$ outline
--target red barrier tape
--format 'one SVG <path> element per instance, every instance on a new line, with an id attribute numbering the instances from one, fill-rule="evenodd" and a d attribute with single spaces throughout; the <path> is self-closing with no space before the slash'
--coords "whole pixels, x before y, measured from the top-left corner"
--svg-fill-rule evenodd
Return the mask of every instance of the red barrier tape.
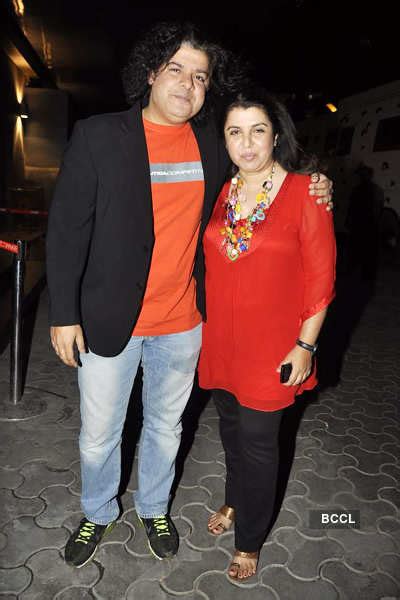
<path id="1" fill-rule="evenodd" d="M 17 214 L 34 215 L 38 215 L 47 216 L 49 212 L 45 211 L 36 210 L 22 209 L 2 208 L 0 208 L 0 212 L 3 213 Z"/>
<path id="2" fill-rule="evenodd" d="M 3 249 L 11 253 L 18 254 L 18 245 L 1 240 L 0 241 L 0 249 Z"/>

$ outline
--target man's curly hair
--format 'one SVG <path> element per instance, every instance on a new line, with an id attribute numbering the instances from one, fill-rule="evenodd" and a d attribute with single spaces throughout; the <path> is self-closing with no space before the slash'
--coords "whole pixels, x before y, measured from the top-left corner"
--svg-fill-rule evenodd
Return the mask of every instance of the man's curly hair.
<path id="1" fill-rule="evenodd" d="M 151 72 L 156 72 L 171 59 L 183 43 L 190 44 L 193 48 L 204 51 L 208 55 L 210 70 L 210 84 L 203 107 L 193 120 L 199 122 L 205 119 L 214 106 L 216 97 L 229 95 L 240 90 L 246 81 L 245 68 L 241 61 L 229 51 L 224 49 L 216 43 L 206 40 L 192 23 L 161 22 L 151 27 L 140 37 L 131 50 L 127 63 L 122 72 L 122 79 L 127 102 L 131 105 L 140 99 L 148 99 L 150 92 L 148 78 Z"/>

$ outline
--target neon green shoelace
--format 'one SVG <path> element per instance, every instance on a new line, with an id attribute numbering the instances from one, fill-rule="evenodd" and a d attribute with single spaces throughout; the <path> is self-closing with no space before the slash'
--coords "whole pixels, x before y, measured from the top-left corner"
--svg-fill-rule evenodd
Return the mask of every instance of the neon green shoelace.
<path id="1" fill-rule="evenodd" d="M 75 542 L 79 542 L 87 544 L 89 541 L 95 530 L 95 524 L 88 521 L 86 521 L 81 527 L 79 531 L 78 537 L 75 540 Z"/>
<path id="2" fill-rule="evenodd" d="M 158 537 L 159 536 L 166 535 L 170 535 L 167 518 L 163 517 L 158 517 L 160 518 L 154 518 L 154 525 L 156 529 Z"/>

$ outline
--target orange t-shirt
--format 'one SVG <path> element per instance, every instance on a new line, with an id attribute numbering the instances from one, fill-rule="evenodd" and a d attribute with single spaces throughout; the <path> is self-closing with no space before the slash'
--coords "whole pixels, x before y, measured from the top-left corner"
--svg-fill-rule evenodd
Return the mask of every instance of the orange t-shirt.
<path id="1" fill-rule="evenodd" d="M 201 323 L 201 316 L 196 305 L 195 279 L 192 275 L 200 225 L 204 193 L 204 176 L 198 146 L 189 122 L 176 126 L 166 126 L 153 123 L 143 119 L 150 166 L 155 242 L 147 284 L 140 314 L 132 334 L 136 336 L 169 334 L 188 330 Z"/>

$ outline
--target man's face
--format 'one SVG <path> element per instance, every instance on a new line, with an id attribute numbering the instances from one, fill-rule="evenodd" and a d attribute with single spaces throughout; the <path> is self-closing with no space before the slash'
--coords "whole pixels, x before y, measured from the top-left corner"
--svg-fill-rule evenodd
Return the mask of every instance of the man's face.
<path id="1" fill-rule="evenodd" d="M 149 82 L 151 89 L 149 104 L 145 110 L 146 118 L 158 124 L 171 125 L 183 123 L 187 121 L 199 112 L 203 105 L 210 78 L 208 57 L 204 51 L 195 49 L 188 44 L 183 44 L 180 48 L 170 59 L 167 64 L 162 66 L 157 72 L 150 75 Z"/>

